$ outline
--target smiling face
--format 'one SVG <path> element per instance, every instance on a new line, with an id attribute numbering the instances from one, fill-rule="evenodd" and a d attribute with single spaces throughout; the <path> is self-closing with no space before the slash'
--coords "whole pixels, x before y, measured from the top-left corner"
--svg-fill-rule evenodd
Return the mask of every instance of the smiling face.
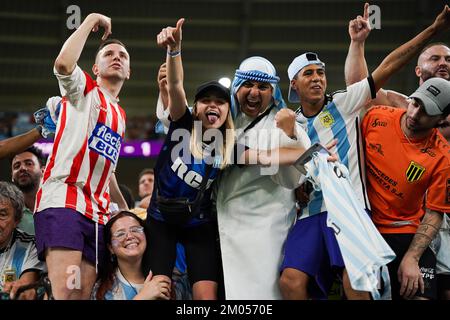
<path id="1" fill-rule="evenodd" d="M 421 84 L 430 78 L 439 77 L 450 81 L 450 48 L 444 45 L 435 45 L 430 47 L 421 54 L 418 60 L 418 65 L 416 68 L 416 74 L 420 79 L 420 84 Z"/>
<path id="2" fill-rule="evenodd" d="M 230 105 L 226 100 L 214 94 L 214 92 L 210 92 L 212 93 L 207 93 L 202 97 L 197 100 L 195 106 L 195 114 L 198 119 L 202 122 L 203 129 L 217 129 L 221 128 L 224 124 L 229 114 Z"/>
<path id="3" fill-rule="evenodd" d="M 128 216 L 123 216 L 115 221 L 111 227 L 111 244 L 108 246 L 111 253 L 116 255 L 118 260 L 140 259 L 142 259 L 142 257 L 146 248 L 146 239 L 144 229 L 135 218 Z"/>
<path id="4" fill-rule="evenodd" d="M 291 81 L 291 85 L 294 90 L 296 90 L 299 96 L 302 103 L 302 106 L 306 104 L 313 104 L 311 105 L 321 104 L 320 102 L 324 100 L 324 97 L 327 85 L 327 82 L 324 68 L 322 66 L 313 64 L 305 67 L 299 71 L 296 77 Z"/>
<path id="5" fill-rule="evenodd" d="M 123 81 L 130 78 L 130 59 L 129 55 L 127 51 L 122 45 L 115 43 L 111 43 L 102 48 L 97 54 L 95 63 L 92 69 L 94 74 L 98 77 L 118 80 L 119 81 Z"/>

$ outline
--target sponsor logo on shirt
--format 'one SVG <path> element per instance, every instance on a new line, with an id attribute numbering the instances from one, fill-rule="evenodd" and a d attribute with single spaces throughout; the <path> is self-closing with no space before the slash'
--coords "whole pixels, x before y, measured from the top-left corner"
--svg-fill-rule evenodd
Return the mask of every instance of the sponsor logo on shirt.
<path id="1" fill-rule="evenodd" d="M 117 133 L 104 124 L 98 122 L 92 134 L 89 139 L 89 148 L 95 152 L 110 160 L 115 165 L 118 159 L 122 140 L 121 136 Z"/>
<path id="2" fill-rule="evenodd" d="M 107 112 L 108 111 L 106 107 L 101 104 L 97 105 L 96 104 L 96 108 L 101 110 L 105 112 Z"/>
<path id="3" fill-rule="evenodd" d="M 319 114 L 319 119 L 323 127 L 328 128 L 329 128 L 333 125 L 335 121 L 333 117 L 329 111 L 322 111 L 320 115 Z"/>
<path id="4" fill-rule="evenodd" d="M 181 158 L 178 157 L 172 165 L 171 168 L 177 175 L 180 179 L 182 179 L 185 183 L 194 188 L 199 189 L 201 183 L 203 179 L 202 175 L 192 170 L 189 170 L 189 167 L 183 162 Z M 206 185 L 206 189 L 208 189 L 211 184 L 214 180 L 213 179 L 209 179 Z"/>
<path id="5" fill-rule="evenodd" d="M 421 179 L 422 176 L 426 169 L 422 166 L 418 164 L 413 161 L 411 161 L 406 171 L 407 182 L 412 183 Z"/>
<path id="6" fill-rule="evenodd" d="M 380 155 L 384 156 L 384 153 L 382 149 L 382 145 L 381 144 L 377 144 L 369 143 L 369 147 L 373 150 L 380 154 Z"/>
<path id="7" fill-rule="evenodd" d="M 371 125 L 372 127 L 376 127 L 380 126 L 383 127 L 387 127 L 387 122 L 383 121 L 381 121 L 377 118 L 375 119 L 374 120 Z"/>

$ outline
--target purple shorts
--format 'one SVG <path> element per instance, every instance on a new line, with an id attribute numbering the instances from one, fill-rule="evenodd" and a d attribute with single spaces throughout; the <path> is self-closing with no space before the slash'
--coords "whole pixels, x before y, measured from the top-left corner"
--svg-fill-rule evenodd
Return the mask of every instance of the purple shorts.
<path id="1" fill-rule="evenodd" d="M 308 287 L 308 290 L 311 296 L 317 299 L 327 299 L 329 290 L 330 290 L 334 280 L 334 268 L 344 269 L 344 263 L 333 229 L 326 226 L 327 212 L 323 212 L 304 219 L 298 220 L 290 232 L 286 240 L 284 258 L 281 268 L 282 271 L 287 268 L 293 268 L 304 272 L 312 278 Z"/>
<path id="2" fill-rule="evenodd" d="M 36 238 L 36 245 L 39 259 L 45 262 L 45 255 L 46 249 L 59 247 L 76 250 L 82 252 L 82 257 L 95 266 L 96 260 L 96 250 L 98 253 L 98 264 L 100 268 L 104 258 L 106 248 L 104 242 L 104 226 L 98 223 L 98 234 L 96 234 L 96 224 L 75 210 L 66 208 L 48 208 L 35 214 L 34 218 Z M 98 246 L 96 249 L 96 239 L 98 236 Z"/>

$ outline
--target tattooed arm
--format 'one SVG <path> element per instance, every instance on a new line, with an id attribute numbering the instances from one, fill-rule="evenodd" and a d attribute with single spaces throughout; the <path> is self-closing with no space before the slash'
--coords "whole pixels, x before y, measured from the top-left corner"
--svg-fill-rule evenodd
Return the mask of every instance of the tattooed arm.
<path id="1" fill-rule="evenodd" d="M 401 69 L 405 65 L 434 37 L 448 28 L 450 24 L 450 9 L 447 4 L 441 13 L 436 18 L 432 25 L 431 25 L 409 41 L 396 49 L 388 55 L 372 74 L 373 79 L 376 91 L 378 91 L 387 81 L 390 77 Z"/>
<path id="2" fill-rule="evenodd" d="M 437 233 L 441 225 L 444 213 L 426 209 L 426 212 L 417 230 L 409 247 L 400 264 L 398 271 L 398 279 L 401 284 L 400 291 L 400 295 L 401 295 L 408 299 L 413 298 L 417 291 L 419 289 L 422 294 L 424 291 L 424 283 L 418 263 L 422 255 Z"/>

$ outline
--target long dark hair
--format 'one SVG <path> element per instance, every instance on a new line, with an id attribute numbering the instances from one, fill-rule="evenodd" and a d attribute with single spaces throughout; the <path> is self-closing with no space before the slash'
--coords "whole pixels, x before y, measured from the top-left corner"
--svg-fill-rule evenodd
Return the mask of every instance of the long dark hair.
<path id="1" fill-rule="evenodd" d="M 119 219 L 125 217 L 131 217 L 138 221 L 140 225 L 144 227 L 144 221 L 137 216 L 133 213 L 128 211 L 122 211 L 112 217 L 105 226 L 104 231 L 104 238 L 105 242 L 106 250 L 104 257 L 103 266 L 99 272 L 99 285 L 95 297 L 98 300 L 104 300 L 106 292 L 112 289 L 113 284 L 115 280 L 115 274 L 118 267 L 118 263 L 116 255 L 112 255 L 108 247 L 111 243 L 112 234 L 111 233 L 111 229 L 114 223 Z"/>

